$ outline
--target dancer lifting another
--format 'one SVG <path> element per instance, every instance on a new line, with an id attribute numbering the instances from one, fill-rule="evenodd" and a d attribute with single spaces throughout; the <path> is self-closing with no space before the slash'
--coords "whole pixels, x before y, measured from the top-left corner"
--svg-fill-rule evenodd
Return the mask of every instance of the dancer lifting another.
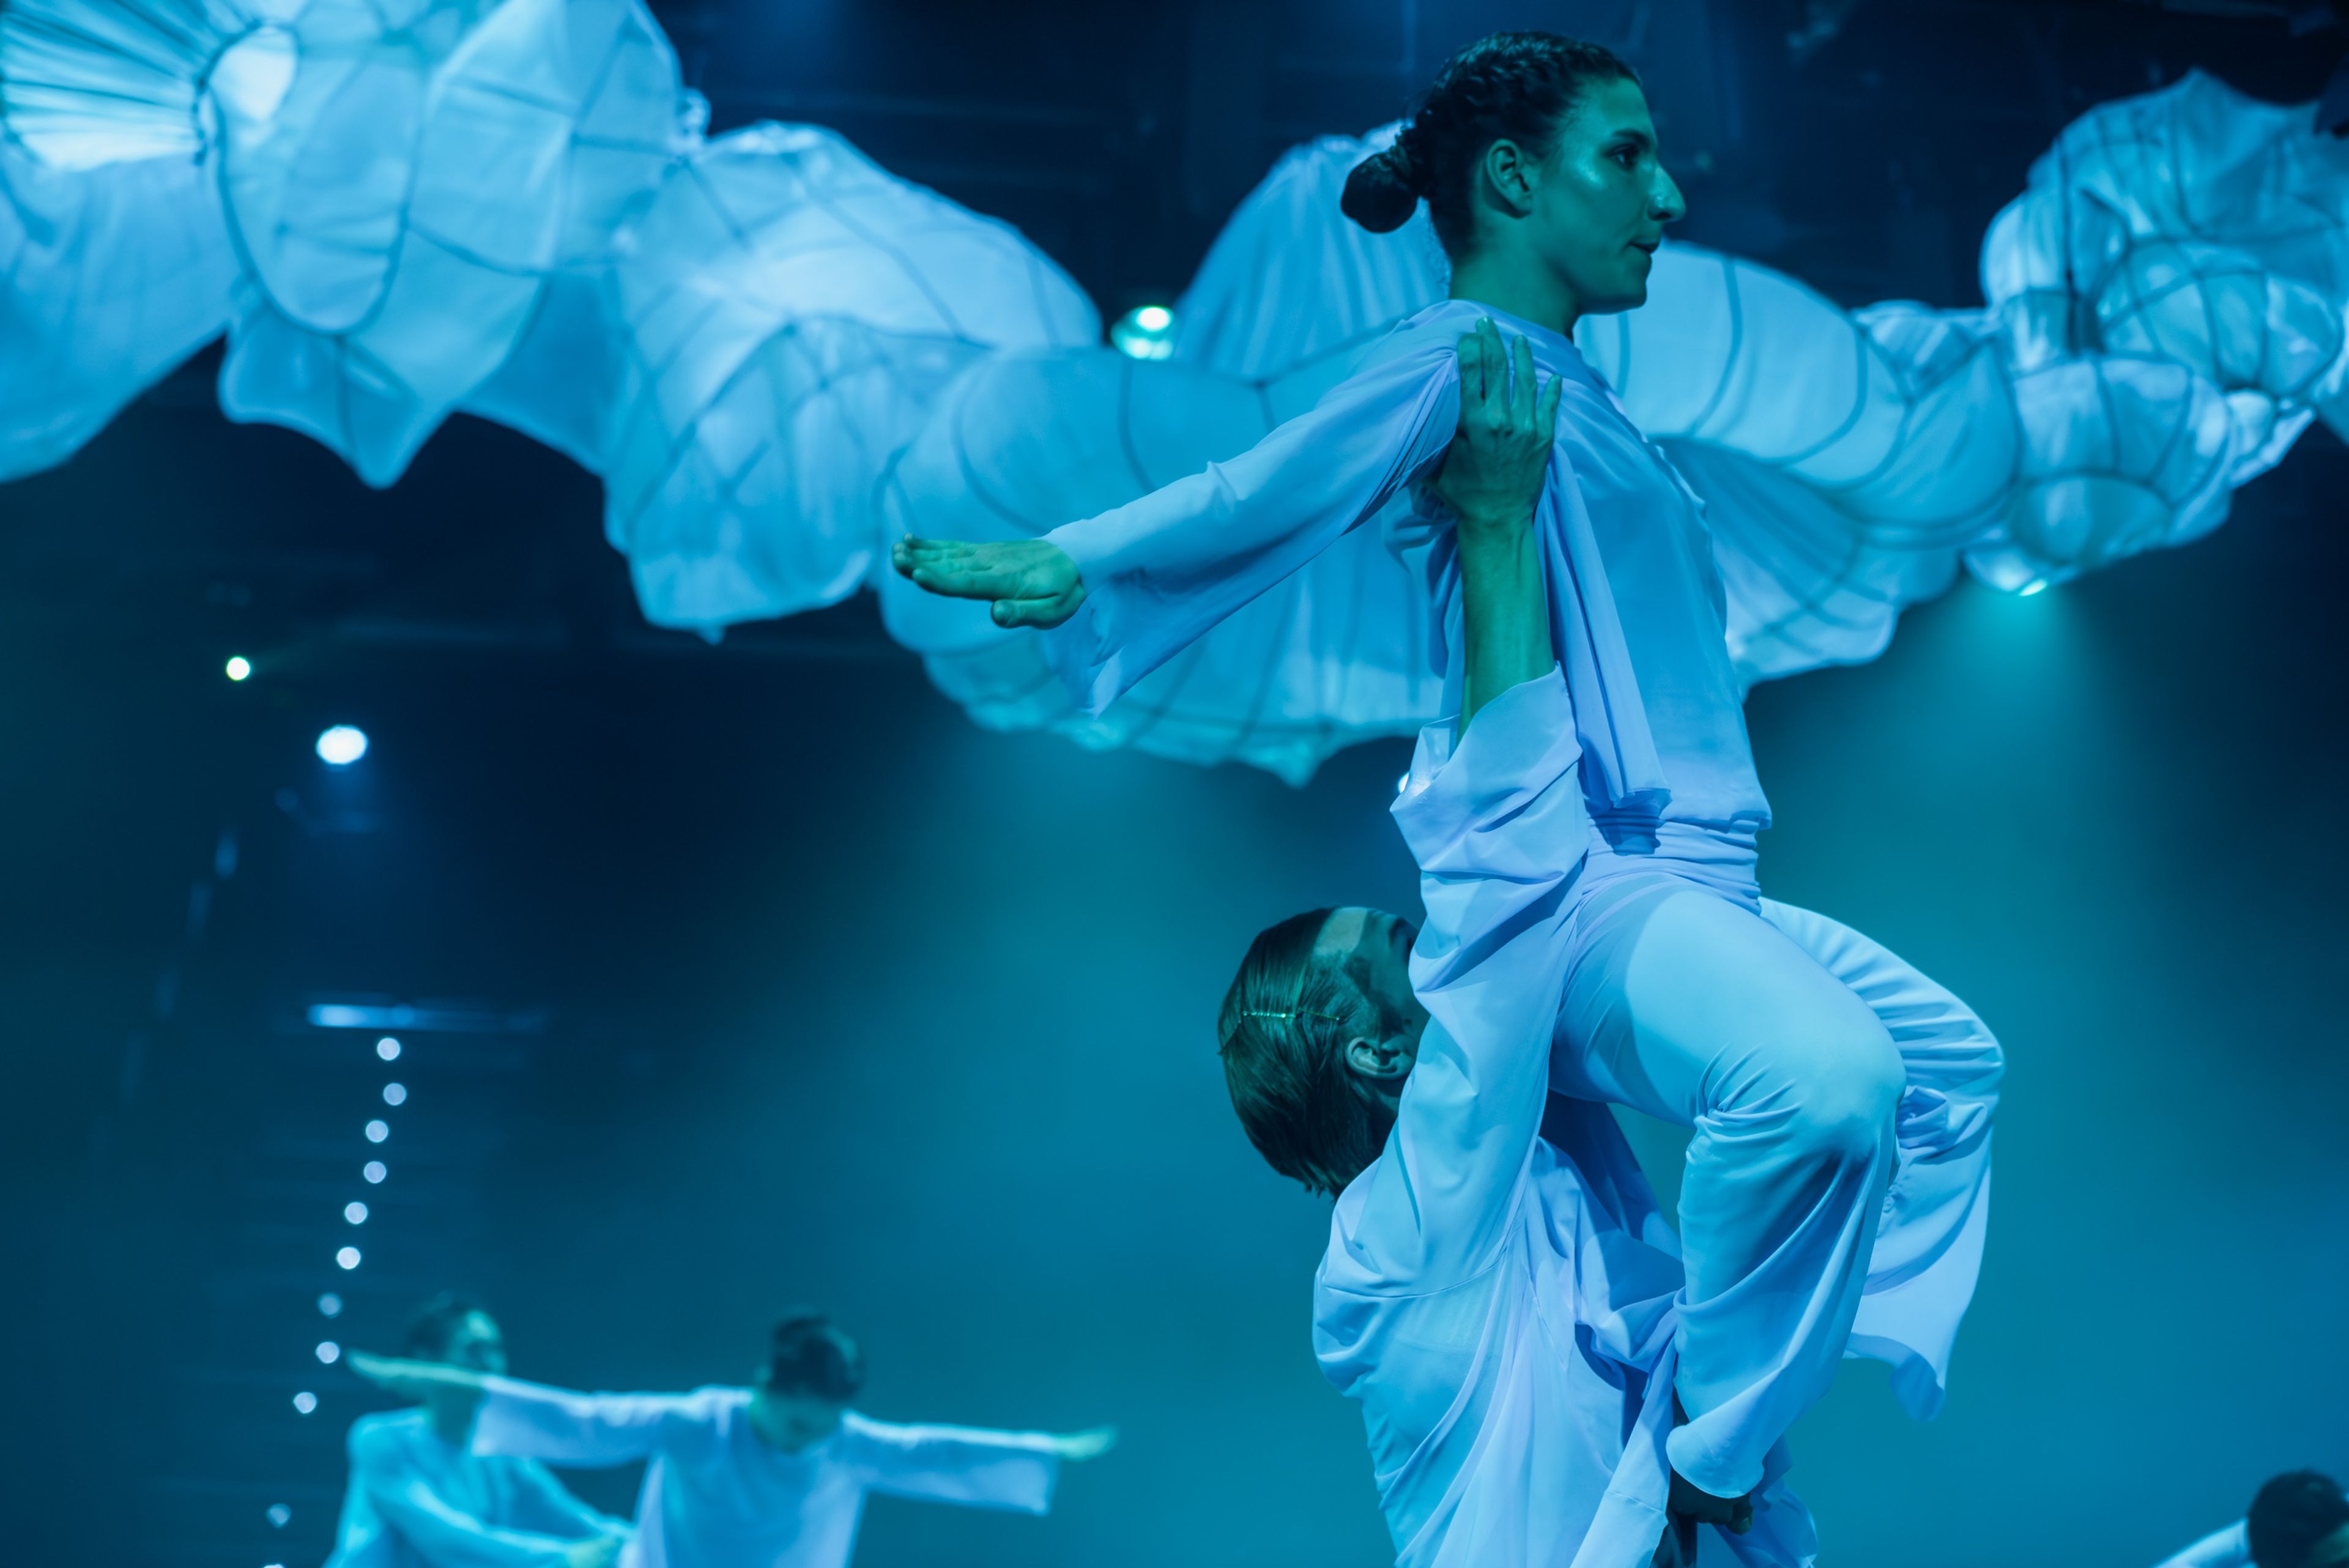
<path id="1" fill-rule="evenodd" d="M 1579 317 L 1640 305 L 1653 250 L 1682 211 L 1635 77 L 1607 51 L 1543 33 L 1493 36 L 1451 60 L 1393 146 L 1354 171 L 1345 208 L 1369 228 L 1392 230 L 1424 199 L 1453 264 L 1452 298 L 1405 321 L 1316 406 L 1237 459 L 1039 541 L 900 544 L 896 568 L 930 592 L 990 600 L 999 625 L 1043 627 L 1061 673 L 1095 711 L 1349 530 L 1374 518 L 1425 576 L 1448 711 L 1466 722 L 1504 686 L 1478 671 L 1471 567 L 1510 516 L 1508 560 L 1526 564 L 1556 674 L 1521 680 L 1484 752 L 1507 777 L 1478 785 L 1454 756 L 1447 791 L 1417 775 L 1395 809 L 1423 868 L 1430 933 L 1361 909 L 1303 915 L 1260 936 L 1225 1008 L 1223 1048 L 1237 1109 L 1275 1167 L 1340 1197 L 1319 1299 L 1316 1338 L 1326 1373 L 1363 1401 L 1387 1515 L 1403 1562 L 1637 1563 L 1652 1549 L 1690 1551 L 1696 1522 L 1745 1529 L 1783 1462 L 1777 1443 L 1851 1352 L 1889 1360 L 1903 1403 L 1930 1415 L 1980 1262 L 1999 1049 L 1971 1012 L 1889 953 L 1832 922 L 1759 898 L 1754 839 L 1770 816 L 1753 766 L 1702 506 L 1570 342 Z M 1622 1104 L 1692 1128 L 1679 1213 L 1685 1278 L 1619 1133 L 1595 1102 Z M 1578 1402 L 1594 1378 L 1630 1400 L 1656 1444 L 1657 1474 L 1616 1469 L 1624 1434 Z M 1735 1547 L 1751 1561 L 1798 1561 L 1807 1530 L 1794 1508 Z M 1406 1132 L 1413 1096 L 1453 1120 L 1427 1141 L 1469 1163 L 1417 1155 Z M 1548 1231 L 1549 1267 L 1523 1225 L 1571 1189 L 1577 1226 Z M 1447 857 L 1491 856 L 1512 867 L 1455 891 Z M 1440 1086 L 1423 1086 L 1427 1012 L 1447 1030 Z M 1599 1496 L 1577 1493 L 1569 1449 L 1614 1476 Z M 1422 737 L 1422 766 L 1454 743 L 1443 723 Z M 1494 1269 L 1506 1253 L 1528 1271 L 1512 1295 Z M 1643 1368 L 1663 1374 L 1670 1396 L 1640 1387 Z"/>
<path id="2" fill-rule="evenodd" d="M 584 1394 L 528 1384 L 469 1369 L 351 1353 L 352 1367 L 381 1386 L 415 1397 L 454 1386 L 480 1399 L 473 1449 L 590 1468 L 648 1459 L 636 1510 L 636 1540 L 621 1559 L 624 1568 L 846 1568 L 868 1493 L 1041 1513 L 1049 1508 L 1061 1464 L 1095 1458 L 1114 1444 L 1109 1428 L 1068 1435 L 879 1423 L 848 1407 L 864 1381 L 864 1359 L 854 1342 L 821 1314 L 787 1316 L 773 1332 L 770 1354 L 750 1387 L 712 1386 L 683 1394 Z"/>
<path id="3" fill-rule="evenodd" d="M 364 1416 L 353 1424 L 347 1441 L 351 1474 L 328 1568 L 612 1568 L 629 1531 L 625 1521 L 599 1513 L 571 1495 L 534 1459 L 481 1453 L 471 1438 L 481 1394 L 474 1379 L 505 1371 L 502 1334 L 491 1316 L 463 1297 L 443 1293 L 419 1310 L 403 1337 L 402 1353 L 414 1365 L 435 1364 L 459 1375 L 445 1380 L 417 1379 L 403 1387 L 419 1408 Z"/>

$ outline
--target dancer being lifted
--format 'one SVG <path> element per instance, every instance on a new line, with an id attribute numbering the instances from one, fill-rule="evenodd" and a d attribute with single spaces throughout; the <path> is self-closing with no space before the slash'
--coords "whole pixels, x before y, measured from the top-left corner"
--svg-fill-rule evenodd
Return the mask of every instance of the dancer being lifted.
<path id="1" fill-rule="evenodd" d="M 750 1388 L 714 1386 L 682 1394 L 585 1394 L 542 1386 L 461 1368 L 351 1353 L 353 1369 L 388 1389 L 418 1397 L 455 1386 L 481 1399 L 473 1450 L 592 1468 L 649 1459 L 636 1506 L 636 1541 L 621 1556 L 622 1568 L 846 1568 L 869 1492 L 1042 1514 L 1048 1510 L 1061 1462 L 1094 1459 L 1115 1442 L 1109 1428 L 1068 1435 L 881 1423 L 848 1407 L 864 1379 L 863 1357 L 855 1343 L 821 1314 L 787 1316 L 774 1330 L 769 1356 Z"/>
<path id="2" fill-rule="evenodd" d="M 484 1456 L 471 1437 L 481 1396 L 472 1378 L 504 1372 L 506 1358 L 502 1332 L 487 1313 L 462 1296 L 443 1293 L 417 1311 L 403 1338 L 402 1351 L 413 1366 L 434 1362 L 460 1376 L 447 1381 L 414 1381 L 405 1388 L 420 1408 L 366 1415 L 354 1423 L 347 1440 L 350 1476 L 329 1568 L 612 1568 L 629 1532 L 625 1521 L 602 1514 L 571 1495 L 540 1464 L 530 1459 Z"/>
<path id="3" fill-rule="evenodd" d="M 1303 915 L 1260 936 L 1225 1008 L 1223 1054 L 1242 1122 L 1276 1168 L 1340 1197 L 1317 1304 L 1317 1345 L 1327 1374 L 1364 1403 L 1385 1510 L 1403 1562 L 1526 1563 L 1636 1563 L 1674 1515 L 1738 1529 L 1778 1469 L 1777 1440 L 1825 1388 L 1846 1351 L 1889 1360 L 1904 1404 L 1930 1415 L 1980 1262 L 1999 1050 L 1956 999 L 1852 931 L 1758 897 L 1754 836 L 1768 824 L 1724 639 L 1723 596 L 1698 501 L 1570 343 L 1580 316 L 1636 307 L 1662 229 L 1683 213 L 1633 74 L 1607 51 L 1543 33 L 1493 36 L 1451 60 L 1396 142 L 1349 181 L 1346 211 L 1374 231 L 1396 228 L 1423 197 L 1454 265 L 1452 297 L 1405 322 L 1318 405 L 1237 459 L 1040 540 L 984 545 L 905 540 L 897 569 L 931 592 L 990 600 L 999 625 L 1045 627 L 1061 672 L 1095 710 L 1352 527 L 1375 517 L 1425 575 L 1449 712 L 1470 716 L 1491 694 L 1471 667 L 1470 511 L 1510 492 L 1476 450 L 1539 367 L 1562 415 L 1531 434 L 1533 521 L 1522 533 L 1558 671 L 1518 694 L 1504 732 L 1566 772 L 1543 788 L 1544 812 L 1486 824 L 1462 795 L 1444 839 L 1414 783 L 1396 809 L 1422 862 L 1432 920 L 1445 885 L 1433 865 L 1499 831 L 1548 902 L 1468 932 L 1459 910 L 1421 940 L 1405 983 L 1407 926 L 1362 909 Z M 1415 1093 L 1456 1116 L 1524 1116 L 1455 1062 L 1472 1022 L 1487 1047 L 1542 1041 L 1551 1136 L 1478 1122 L 1457 1170 L 1439 1159 L 1415 1171 L 1401 1113 Z M 1591 1102 L 1619 1103 L 1693 1128 L 1679 1209 L 1685 1280 L 1619 1134 Z M 1580 1229 L 1520 1230 L 1486 1158 L 1534 1182 L 1532 1214 L 1571 1188 L 1586 1220 L 1630 1245 L 1611 1255 Z M 1578 1391 L 1634 1407 L 1669 1469 L 1618 1471 L 1623 1428 L 1578 1403 Z M 1471 1012 L 1452 1022 L 1442 1088 L 1419 1088 L 1419 1028 L 1448 986 Z M 1805 1530 L 1784 1519 L 1737 1546 L 1752 1561 L 1795 1561 Z M 1523 337 L 1513 379 L 1489 320 Z M 1670 1399 L 1641 1389 L 1640 1368 L 1669 1366 Z M 1568 1477 L 1613 1474 L 1608 1506 Z M 1629 1312 L 1661 1293 L 1678 1298 L 1666 1316 Z M 1455 784 L 1490 803 L 1522 788 Z"/>

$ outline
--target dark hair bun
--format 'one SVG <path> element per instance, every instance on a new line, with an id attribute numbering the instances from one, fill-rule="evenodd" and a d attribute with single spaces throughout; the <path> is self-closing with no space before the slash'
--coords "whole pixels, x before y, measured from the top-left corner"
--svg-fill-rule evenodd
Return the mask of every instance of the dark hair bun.
<path id="1" fill-rule="evenodd" d="M 1392 147 L 1359 163 L 1349 175 L 1340 202 L 1345 215 L 1370 232 L 1382 234 L 1399 229 L 1413 217 L 1423 192 L 1408 156 L 1398 147 Z"/>

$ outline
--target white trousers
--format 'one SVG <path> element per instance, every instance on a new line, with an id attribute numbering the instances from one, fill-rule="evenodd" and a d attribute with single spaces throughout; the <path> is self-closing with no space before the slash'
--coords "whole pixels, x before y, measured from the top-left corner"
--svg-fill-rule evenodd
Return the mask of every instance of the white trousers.
<path id="1" fill-rule="evenodd" d="M 1685 1265 L 1677 1391 L 1687 1419 L 1668 1440 L 1672 1467 L 1707 1492 L 1737 1497 L 1759 1483 L 1765 1453 L 1825 1390 L 1847 1352 L 1892 1361 L 1896 1392 L 1920 1416 L 1937 1409 L 1955 1330 L 1971 1294 L 1987 1214 L 1990 1126 L 2002 1060 L 1994 1038 L 1965 1005 L 1880 946 L 1826 918 L 1659 870 L 1623 872 L 1619 861 L 1595 878 L 1579 911 L 1550 1077 L 1552 1091 L 1626 1106 L 1691 1129 L 1678 1210 Z"/>

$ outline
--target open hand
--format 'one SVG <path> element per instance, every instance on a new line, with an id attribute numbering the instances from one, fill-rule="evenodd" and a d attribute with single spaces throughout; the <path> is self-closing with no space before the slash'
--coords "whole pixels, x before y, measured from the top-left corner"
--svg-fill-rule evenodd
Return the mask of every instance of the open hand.
<path id="1" fill-rule="evenodd" d="M 902 575 L 925 590 L 944 597 L 991 601 L 991 617 L 997 626 L 1050 628 L 1064 623 L 1082 604 L 1086 594 L 1074 562 L 1059 547 L 1043 539 L 985 542 L 926 540 L 908 536 L 895 543 L 891 564 Z"/>
<path id="2" fill-rule="evenodd" d="M 1459 343 L 1460 403 L 1458 431 L 1431 488 L 1456 514 L 1466 545 L 1472 535 L 1513 534 L 1530 519 L 1547 478 L 1562 389 L 1557 376 L 1538 387 L 1529 343 L 1520 335 L 1505 348 L 1499 328 L 1487 317 Z"/>
<path id="3" fill-rule="evenodd" d="M 1070 1434 L 1057 1435 L 1054 1438 L 1055 1451 L 1061 1459 L 1070 1462 L 1082 1462 L 1101 1456 L 1115 1446 L 1118 1437 L 1116 1428 L 1104 1426 Z"/>

